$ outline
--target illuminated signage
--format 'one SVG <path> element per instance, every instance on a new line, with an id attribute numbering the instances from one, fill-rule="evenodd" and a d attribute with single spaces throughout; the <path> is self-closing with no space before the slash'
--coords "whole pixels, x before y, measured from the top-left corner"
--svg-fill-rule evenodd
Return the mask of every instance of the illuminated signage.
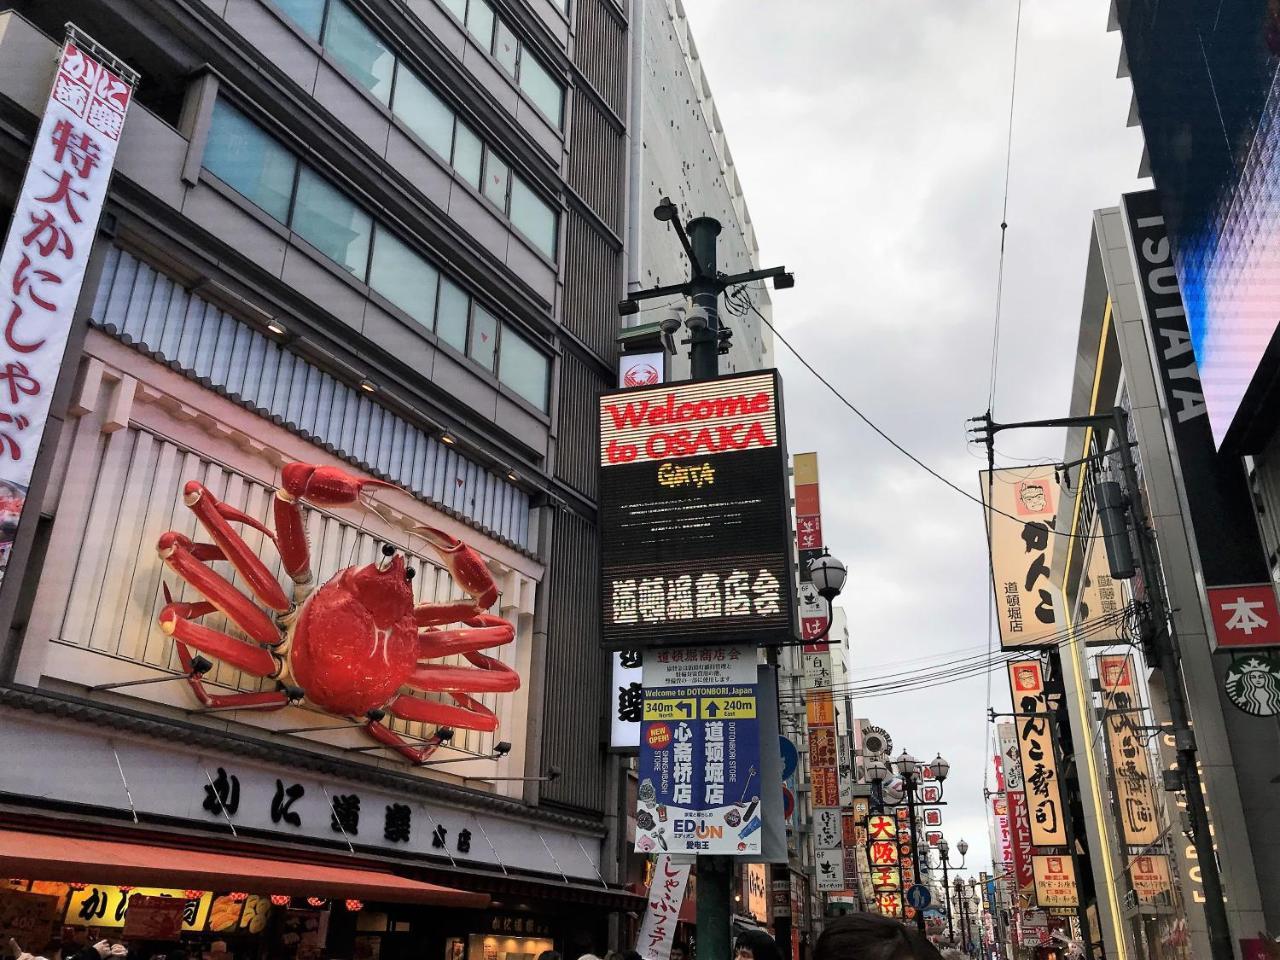
<path id="1" fill-rule="evenodd" d="M 1146 847 L 1156 842 L 1163 831 L 1158 818 L 1146 737 L 1136 728 L 1142 725 L 1141 704 L 1134 683 L 1134 659 L 1127 656 L 1102 656 L 1098 658 L 1098 669 L 1104 712 L 1108 758 L 1119 819 L 1125 844 Z"/>
<path id="2" fill-rule="evenodd" d="M 1060 855 L 1034 855 L 1032 859 L 1032 867 L 1035 883 L 1036 896 L 1039 906 L 1043 908 L 1064 907 L 1075 907 L 1079 905 L 1074 864 L 1070 856 Z"/>
<path id="3" fill-rule="evenodd" d="M 650 646 L 784 643 L 796 640 L 789 507 L 780 406 L 780 382 L 775 370 L 715 379 L 609 392 L 600 397 L 599 497 L 602 538 L 602 641 L 609 649 L 636 649 Z"/>
<path id="4" fill-rule="evenodd" d="M 1150 904 L 1159 903 L 1162 897 L 1172 894 L 1172 884 L 1169 860 L 1165 854 L 1135 856 L 1130 863 L 1130 875 L 1133 889 L 1140 902 Z"/>
<path id="5" fill-rule="evenodd" d="M 1051 642 L 1058 630 L 1052 597 L 1049 591 L 1051 532 L 1054 526 L 1058 483 L 1051 465 L 980 472 L 980 483 L 984 502 L 987 506 L 992 573 L 1001 642 L 1004 648 L 1031 647 Z"/>
<path id="6" fill-rule="evenodd" d="M 1049 706 L 1047 700 L 1041 662 L 1037 660 L 1018 660 L 1008 663 L 1008 669 L 1020 755 L 1026 798 L 1029 810 L 1032 841 L 1036 846 L 1062 847 L 1067 845 L 1066 831 Z"/>

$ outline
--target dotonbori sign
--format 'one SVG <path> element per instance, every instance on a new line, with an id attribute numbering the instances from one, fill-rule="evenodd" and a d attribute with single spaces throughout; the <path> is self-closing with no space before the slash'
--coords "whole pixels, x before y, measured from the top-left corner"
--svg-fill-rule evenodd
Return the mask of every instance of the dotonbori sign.
<path id="1" fill-rule="evenodd" d="M 600 398 L 600 499 L 603 593 L 602 642 L 609 649 L 724 643 L 776 644 L 796 641 L 789 518 L 779 376 L 774 370 L 713 379 L 610 392 Z"/>

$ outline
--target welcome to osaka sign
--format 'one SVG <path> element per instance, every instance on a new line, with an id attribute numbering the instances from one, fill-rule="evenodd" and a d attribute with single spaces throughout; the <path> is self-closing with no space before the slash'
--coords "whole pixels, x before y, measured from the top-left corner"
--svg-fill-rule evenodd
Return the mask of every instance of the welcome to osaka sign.
<path id="1" fill-rule="evenodd" d="M 705 380 L 610 392 L 600 398 L 600 518 L 602 535 L 603 643 L 609 649 L 726 643 L 773 644 L 795 641 L 790 524 L 778 373 L 772 370 Z"/>

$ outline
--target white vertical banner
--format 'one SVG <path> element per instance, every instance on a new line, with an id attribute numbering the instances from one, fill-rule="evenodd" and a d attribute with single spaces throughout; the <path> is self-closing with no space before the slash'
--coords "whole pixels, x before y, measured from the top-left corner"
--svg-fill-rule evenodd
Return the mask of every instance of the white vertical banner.
<path id="1" fill-rule="evenodd" d="M 610 727 L 610 749 L 635 753 L 639 749 L 641 724 L 643 709 L 642 663 L 643 651 L 616 651 L 612 656 L 612 687 L 614 691 Z"/>
<path id="2" fill-rule="evenodd" d="M 7 565 L 49 413 L 51 397 L 59 372 L 133 90 L 130 82 L 103 66 L 74 36 L 65 43 L 0 258 L 0 322 L 4 325 L 0 348 L 0 579 Z"/>
<path id="3" fill-rule="evenodd" d="M 649 892 L 648 903 L 638 936 L 635 948 L 645 960 L 669 960 L 679 914 L 691 868 L 691 861 L 675 862 L 669 854 L 657 855 Z"/>

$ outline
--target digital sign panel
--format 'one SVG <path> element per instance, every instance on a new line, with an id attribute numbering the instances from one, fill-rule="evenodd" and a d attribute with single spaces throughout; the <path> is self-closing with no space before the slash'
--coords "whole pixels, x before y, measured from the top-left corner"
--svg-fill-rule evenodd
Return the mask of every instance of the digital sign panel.
<path id="1" fill-rule="evenodd" d="M 600 508 L 602 587 L 602 644 L 609 649 L 636 649 L 659 645 L 772 644 L 796 642 L 790 516 L 778 373 L 771 370 L 705 380 L 609 392 L 600 397 Z"/>

